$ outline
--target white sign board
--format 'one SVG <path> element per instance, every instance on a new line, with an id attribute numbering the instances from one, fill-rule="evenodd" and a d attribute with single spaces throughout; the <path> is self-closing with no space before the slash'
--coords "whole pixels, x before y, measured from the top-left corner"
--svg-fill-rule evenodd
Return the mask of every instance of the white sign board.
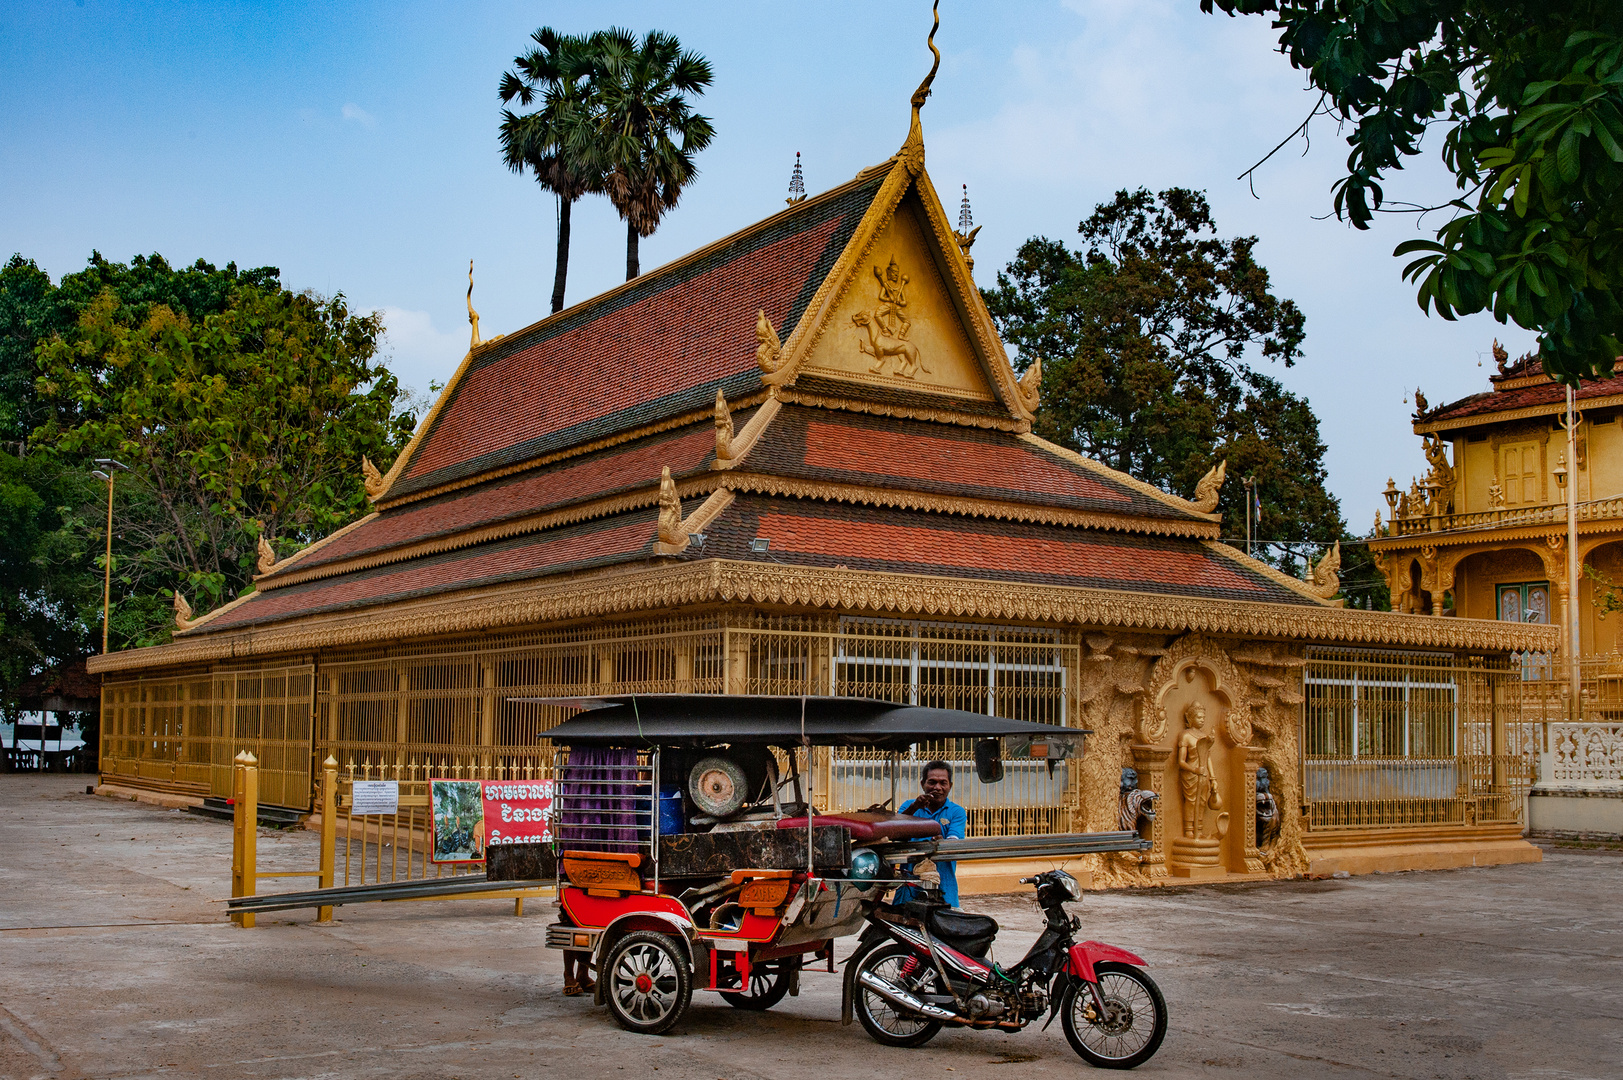
<path id="1" fill-rule="evenodd" d="M 358 780 L 353 782 L 351 805 L 350 811 L 352 815 L 394 815 L 398 809 L 399 785 L 397 781 L 366 781 Z"/>

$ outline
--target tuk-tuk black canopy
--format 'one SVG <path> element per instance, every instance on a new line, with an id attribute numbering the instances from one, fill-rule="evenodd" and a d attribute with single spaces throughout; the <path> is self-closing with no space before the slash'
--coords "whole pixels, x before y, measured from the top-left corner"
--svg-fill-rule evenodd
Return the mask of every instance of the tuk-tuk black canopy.
<path id="1" fill-rule="evenodd" d="M 521 698 L 514 701 L 580 708 L 584 711 L 545 733 L 547 738 L 562 746 L 586 745 L 703 747 L 721 743 L 791 746 L 803 744 L 860 746 L 903 751 L 915 743 L 952 738 L 1026 737 L 1032 741 L 1084 737 L 1088 731 L 955 710 L 900 705 L 880 700 L 842 697 L 653 694 L 578 698 Z"/>

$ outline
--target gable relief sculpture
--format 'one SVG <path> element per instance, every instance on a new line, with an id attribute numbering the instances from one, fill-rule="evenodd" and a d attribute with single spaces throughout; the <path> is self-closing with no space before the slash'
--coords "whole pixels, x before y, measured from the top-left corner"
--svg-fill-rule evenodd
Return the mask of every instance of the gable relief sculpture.
<path id="1" fill-rule="evenodd" d="M 920 370 L 929 375 L 933 369 L 925 362 L 917 345 L 907 339 L 913 325 L 908 316 L 907 290 L 912 278 L 901 271 L 894 254 L 883 271 L 877 264 L 871 268 L 878 290 L 873 307 L 857 310 L 850 318 L 857 328 L 858 349 L 873 360 L 868 371 L 882 375 L 888 373 L 911 381 Z"/>

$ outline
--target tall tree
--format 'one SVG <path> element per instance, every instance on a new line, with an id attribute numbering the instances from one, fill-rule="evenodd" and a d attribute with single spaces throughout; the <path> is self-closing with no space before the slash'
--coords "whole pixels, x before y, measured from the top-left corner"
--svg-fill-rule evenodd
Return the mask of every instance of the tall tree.
<path id="1" fill-rule="evenodd" d="M 627 281 L 640 274 L 638 239 L 652 235 L 663 216 L 677 205 L 683 189 L 698 176 L 693 157 L 711 143 L 715 131 L 709 119 L 695 112 L 687 95 L 700 96 L 713 79 L 710 63 L 697 52 L 684 51 L 676 36 L 652 30 L 639 41 L 631 31 L 617 28 L 595 36 L 592 106 L 595 131 L 591 150 L 603 176 L 606 193 L 627 226 Z"/>
<path id="2" fill-rule="evenodd" d="M 1349 129 L 1347 170 L 1334 186 L 1335 212 L 1361 229 L 1388 206 L 1382 180 L 1422 150 L 1423 137 L 1435 126 L 1444 129 L 1440 153 L 1461 194 L 1443 209 L 1451 213 L 1432 239 L 1400 243 L 1395 255 L 1421 253 L 1403 272 L 1416 283 L 1420 306 L 1448 319 L 1485 310 L 1540 334 L 1539 348 L 1546 370 L 1565 381 L 1607 373 L 1623 348 L 1623 133 L 1623 4 L 1609 0 L 1200 0 L 1203 11 L 1272 16 L 1280 49 L 1322 95 L 1309 120 L 1323 111 Z"/>
<path id="3" fill-rule="evenodd" d="M 540 107 L 533 112 L 518 114 L 504 108 L 499 132 L 505 164 L 516 173 L 530 172 L 543 188 L 552 192 L 557 200 L 557 247 L 551 309 L 554 314 L 564 306 L 573 204 L 586 194 L 602 191 L 602 174 L 589 159 L 593 131 L 589 101 L 592 52 L 599 36 L 563 35 L 546 26 L 531 35 L 537 47 L 514 58 L 514 69 L 503 74 L 498 90 L 501 102 L 527 107 L 539 100 Z"/>
<path id="4" fill-rule="evenodd" d="M 168 639 L 168 591 L 179 587 L 202 612 L 250 587 L 262 536 L 282 555 L 330 530 L 365 509 L 360 457 L 388 462 L 409 437 L 415 417 L 397 408 L 403 397 L 394 377 L 374 359 L 381 319 L 350 312 L 341 295 L 329 299 L 278 288 L 275 270 L 221 273 L 204 263 L 177 274 L 155 256 L 135 269 L 102 264 L 64 280 L 61 292 L 81 293 L 103 280 L 69 331 L 40 344 L 38 394 L 49 412 L 30 445 L 69 464 L 100 455 L 117 457 L 132 469 L 119 477 L 114 570 L 121 617 L 138 617 L 139 625 L 112 625 L 125 643 L 147 644 Z"/>
<path id="5" fill-rule="evenodd" d="M 1290 366 L 1301 353 L 1306 321 L 1296 305 L 1271 293 L 1268 272 L 1254 259 L 1255 237 L 1220 239 L 1203 193 L 1175 188 L 1156 194 L 1121 191 L 1079 225 L 1083 251 L 1040 236 L 1027 241 L 984 296 L 1004 339 L 1019 348 L 1016 365 L 1023 372 L 1036 357 L 1043 363 L 1043 402 L 1034 426 L 1038 433 L 1169 491 L 1188 495 L 1209 468 L 1226 458 L 1228 479 L 1219 498 L 1225 537 L 1245 536 L 1246 478 L 1254 478 L 1262 503 L 1259 536 L 1289 544 L 1271 551 L 1306 556 L 1345 535 L 1338 503 L 1328 491 L 1317 418 L 1307 402 L 1245 363 L 1249 353 Z"/>

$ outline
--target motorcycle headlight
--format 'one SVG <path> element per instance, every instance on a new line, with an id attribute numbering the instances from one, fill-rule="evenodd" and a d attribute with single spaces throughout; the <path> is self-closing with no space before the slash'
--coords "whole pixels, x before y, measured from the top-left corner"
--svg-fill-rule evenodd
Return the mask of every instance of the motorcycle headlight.
<path id="1" fill-rule="evenodd" d="M 875 879 L 879 877 L 884 865 L 878 854 L 871 849 L 863 848 L 855 851 L 852 856 L 848 876 L 857 889 L 865 892 L 873 887 Z"/>
<path id="2" fill-rule="evenodd" d="M 1079 884 L 1074 877 L 1062 870 L 1054 871 L 1054 881 L 1068 896 L 1071 901 L 1080 901 L 1082 897 L 1082 891 Z"/>

